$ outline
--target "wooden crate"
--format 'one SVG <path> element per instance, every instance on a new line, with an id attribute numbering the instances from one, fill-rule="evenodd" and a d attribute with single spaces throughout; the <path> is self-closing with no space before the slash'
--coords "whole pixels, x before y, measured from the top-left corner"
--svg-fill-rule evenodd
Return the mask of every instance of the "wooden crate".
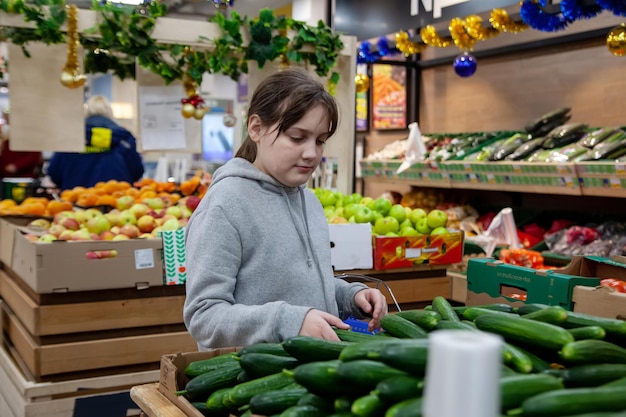
<path id="1" fill-rule="evenodd" d="M 134 385 L 154 383 L 159 380 L 159 370 L 154 370 L 76 379 L 51 383 L 47 382 L 42 383 L 32 381 L 22 373 L 7 350 L 0 347 L 0 416 L 5 417 L 88 417 L 93 416 L 96 409 L 103 415 L 112 416 L 137 416 L 141 414 L 139 408 L 130 398 L 130 390 Z"/>

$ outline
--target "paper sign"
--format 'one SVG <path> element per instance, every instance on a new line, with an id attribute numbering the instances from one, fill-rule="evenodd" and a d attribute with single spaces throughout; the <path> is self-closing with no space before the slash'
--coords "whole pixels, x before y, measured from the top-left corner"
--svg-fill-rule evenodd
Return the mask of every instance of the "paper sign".
<path id="1" fill-rule="evenodd" d="M 155 87 L 141 86 L 139 92 L 140 126 L 143 150 L 185 149 L 186 145 L 185 136 L 184 119 L 181 113 L 181 89 L 177 86 L 171 86 Z"/>

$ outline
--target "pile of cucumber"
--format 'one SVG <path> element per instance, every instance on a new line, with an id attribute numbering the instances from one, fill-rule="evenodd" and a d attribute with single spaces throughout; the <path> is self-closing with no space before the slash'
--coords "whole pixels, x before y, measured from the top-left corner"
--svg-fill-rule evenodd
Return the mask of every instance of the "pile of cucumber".
<path id="1" fill-rule="evenodd" d="M 563 307 L 529 304 L 516 308 L 503 304 L 468 307 L 453 307 L 444 297 L 436 297 L 428 308 L 388 314 L 380 322 L 384 330 L 373 335 L 335 329 L 341 341 L 329 341 L 303 336 L 292 337 L 281 343 L 258 343 L 244 347 L 236 352 L 190 363 L 184 371 L 188 381 L 178 395 L 184 395 L 203 415 L 219 417 L 256 415 L 290 417 L 344 416 L 349 417 L 419 417 L 428 355 L 428 334 L 439 329 L 455 329 L 496 333 L 504 338 L 500 387 L 502 416 L 541 417 L 626 417 L 626 322 L 566 311 Z"/>

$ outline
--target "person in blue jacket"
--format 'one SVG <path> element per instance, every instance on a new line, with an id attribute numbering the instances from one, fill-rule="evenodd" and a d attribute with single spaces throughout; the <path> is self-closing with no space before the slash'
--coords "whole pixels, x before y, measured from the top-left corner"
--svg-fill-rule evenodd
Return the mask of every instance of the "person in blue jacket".
<path id="1" fill-rule="evenodd" d="M 76 186 L 93 187 L 97 182 L 112 180 L 125 181 L 132 183 L 140 179 L 144 172 L 143 160 L 136 148 L 136 141 L 131 132 L 114 122 L 110 102 L 103 96 L 97 95 L 89 98 L 86 107 L 86 120 L 85 151 L 81 153 L 58 152 L 53 154 L 47 169 L 47 174 L 60 190 L 70 189 Z"/>

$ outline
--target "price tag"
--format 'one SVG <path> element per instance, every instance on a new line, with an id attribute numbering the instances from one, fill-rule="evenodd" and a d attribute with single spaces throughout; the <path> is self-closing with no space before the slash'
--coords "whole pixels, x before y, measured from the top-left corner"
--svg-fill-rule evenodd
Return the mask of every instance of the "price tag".
<path id="1" fill-rule="evenodd" d="M 464 168 L 466 172 L 470 172 L 472 171 L 471 169 L 471 165 L 469 164 L 464 164 Z"/>
<path id="2" fill-rule="evenodd" d="M 489 184 L 495 184 L 495 178 L 493 174 L 489 173 L 488 175 L 487 173 L 487 179 Z"/>
<path id="3" fill-rule="evenodd" d="M 569 174 L 570 172 L 569 167 L 564 165 L 558 165 L 557 168 L 557 172 L 560 174 Z"/>
<path id="4" fill-rule="evenodd" d="M 155 264 L 153 250 L 148 248 L 149 249 L 138 249 L 134 251 L 135 257 L 135 269 L 145 269 L 154 268 Z"/>
<path id="5" fill-rule="evenodd" d="M 573 187 L 573 181 L 572 177 L 564 177 L 563 176 L 562 181 L 566 187 Z"/>
<path id="6" fill-rule="evenodd" d="M 621 189 L 621 180 L 618 178 L 610 178 L 610 188 L 613 189 Z"/>
<path id="7" fill-rule="evenodd" d="M 626 174 L 626 170 L 625 165 L 621 164 L 616 164 L 615 167 L 616 174 L 623 175 L 625 175 Z"/>
<path id="8" fill-rule="evenodd" d="M 521 167 L 521 166 L 517 164 L 513 164 L 513 169 L 514 173 L 517 173 L 518 174 L 522 172 Z"/>
<path id="9" fill-rule="evenodd" d="M 470 183 L 479 183 L 478 178 L 476 174 L 471 174 L 469 175 Z"/>

